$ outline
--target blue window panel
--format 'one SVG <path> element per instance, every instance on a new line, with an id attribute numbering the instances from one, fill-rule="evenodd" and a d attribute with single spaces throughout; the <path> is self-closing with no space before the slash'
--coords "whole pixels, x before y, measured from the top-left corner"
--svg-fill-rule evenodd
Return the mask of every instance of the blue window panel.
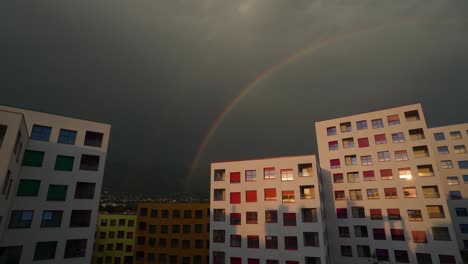
<path id="1" fill-rule="evenodd" d="M 468 169 L 468 160 L 460 160 L 462 161 L 458 161 L 458 165 L 460 169 Z"/>
<path id="2" fill-rule="evenodd" d="M 33 125 L 30 138 L 34 140 L 47 141 L 49 141 L 52 128 L 47 126 L 35 125 Z"/>
<path id="3" fill-rule="evenodd" d="M 77 132 L 77 131 L 62 129 L 60 129 L 58 141 L 58 143 L 74 145 L 76 140 Z"/>
<path id="4" fill-rule="evenodd" d="M 434 138 L 436 141 L 445 140 L 445 136 L 443 132 L 438 132 L 440 133 L 434 133 Z"/>
<path id="5" fill-rule="evenodd" d="M 460 229 L 461 233 L 466 233 L 464 234 L 468 233 L 468 224 L 460 224 L 459 227 L 460 225 Z"/>
<path id="6" fill-rule="evenodd" d="M 468 185 L 468 175 L 463 175 L 463 179 L 464 183 L 467 183 Z"/>

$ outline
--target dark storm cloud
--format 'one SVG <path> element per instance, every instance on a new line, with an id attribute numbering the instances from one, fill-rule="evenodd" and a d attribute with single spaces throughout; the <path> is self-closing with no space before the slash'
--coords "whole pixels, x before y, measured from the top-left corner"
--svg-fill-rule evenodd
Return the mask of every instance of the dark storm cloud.
<path id="1" fill-rule="evenodd" d="M 2 93 L 0 103 L 111 123 L 113 129 L 104 185 L 113 189 L 156 193 L 177 190 L 188 180 L 192 185 L 191 192 L 207 191 L 209 161 L 307 153 L 315 152 L 313 121 L 344 115 L 422 101 L 430 125 L 441 125 L 466 121 L 468 37 L 467 1 L 414 0 L 394 1 L 297 0 L 293 1 L 251 0 L 230 1 L 226 0 L 108 1 L 61 1 L 7 2 L 0 4 L 0 82 Z M 263 70 L 277 63 L 285 56 L 330 36 L 341 36 L 357 32 L 304 55 L 282 67 L 257 84 L 226 116 L 204 151 L 197 172 L 192 179 L 185 178 L 194 155 L 209 127 L 234 97 Z"/>

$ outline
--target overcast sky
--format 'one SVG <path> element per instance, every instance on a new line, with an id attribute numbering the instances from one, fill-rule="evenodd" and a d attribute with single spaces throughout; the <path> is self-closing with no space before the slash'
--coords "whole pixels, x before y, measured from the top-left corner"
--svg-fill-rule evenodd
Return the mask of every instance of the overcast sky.
<path id="1" fill-rule="evenodd" d="M 8 105 L 110 123 L 112 131 L 104 183 L 105 189 L 156 194 L 177 191 L 209 194 L 209 162 L 214 161 L 316 153 L 314 121 L 401 105 L 421 102 L 430 127 L 468 121 L 468 1 L 464 0 L 355 0 L 150 0 L 46 1 L 3 1 L 0 5 L 0 104 Z M 202 141 L 217 118 L 245 87 L 264 71 L 275 65 L 274 71 L 268 72 L 226 114 L 202 151 L 193 176 L 188 178 L 190 166 Z M 285 60 L 305 48 L 304 52 Z"/>

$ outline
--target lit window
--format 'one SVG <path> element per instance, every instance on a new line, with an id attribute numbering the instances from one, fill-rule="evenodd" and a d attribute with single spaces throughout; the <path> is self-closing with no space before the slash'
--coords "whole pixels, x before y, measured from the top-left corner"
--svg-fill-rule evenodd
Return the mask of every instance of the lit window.
<path id="1" fill-rule="evenodd" d="M 299 176 L 301 177 L 305 177 L 312 176 L 312 163 L 307 163 L 303 164 L 298 164 L 298 168 Z"/>
<path id="2" fill-rule="evenodd" d="M 428 164 L 429 165 L 417 165 L 418 175 L 418 176 L 423 177 L 430 176 L 434 176 L 434 171 L 432 165 Z"/>
<path id="3" fill-rule="evenodd" d="M 385 144 L 387 144 L 387 142 L 385 134 L 379 134 L 374 136 L 375 142 L 376 145 Z"/>
<path id="4" fill-rule="evenodd" d="M 373 158 L 369 155 L 365 155 L 367 156 L 361 156 L 361 165 L 365 166 L 370 165 L 372 165 L 373 164 L 372 159 Z"/>
<path id="5" fill-rule="evenodd" d="M 395 199 L 399 198 L 397 196 L 397 189 L 395 188 L 384 188 L 385 198 L 386 199 Z"/>
<path id="6" fill-rule="evenodd" d="M 327 136 L 337 135 L 335 134 L 337 134 L 336 127 L 328 127 L 327 130 Z"/>
<path id="7" fill-rule="evenodd" d="M 453 168 L 453 164 L 451 160 L 442 160 L 441 163 L 441 168 L 446 169 Z"/>
<path id="8" fill-rule="evenodd" d="M 454 152 L 457 154 L 462 154 L 467 152 L 466 149 L 464 145 L 458 145 L 454 146 Z"/>
<path id="9" fill-rule="evenodd" d="M 408 216 L 409 221 L 423 221 L 423 219 L 422 215 L 421 210 L 413 209 L 409 209 L 407 210 Z"/>
<path id="10" fill-rule="evenodd" d="M 360 120 L 362 121 L 358 121 L 356 122 L 357 130 L 363 130 L 368 128 L 367 123 L 367 121 L 365 120 Z"/>
<path id="11" fill-rule="evenodd" d="M 358 138 L 358 144 L 359 148 L 369 147 L 369 141 L 367 137 L 363 138 Z"/>
<path id="12" fill-rule="evenodd" d="M 453 140 L 458 139 L 462 139 L 462 136 L 460 131 L 452 131 L 454 132 L 450 132 L 450 138 Z"/>
<path id="13" fill-rule="evenodd" d="M 334 190 L 335 200 L 344 200 L 346 199 L 345 195 L 345 191 L 343 190 L 336 190 L 335 192 Z"/>
<path id="14" fill-rule="evenodd" d="M 400 210 L 397 208 L 388 208 L 387 210 L 388 220 L 401 220 Z"/>
<path id="15" fill-rule="evenodd" d="M 440 195 L 439 190 L 437 185 L 433 185 L 429 186 L 422 186 L 422 189 L 424 198 L 440 198 Z"/>
<path id="16" fill-rule="evenodd" d="M 379 162 L 391 161 L 390 160 L 390 155 L 389 151 L 383 151 L 376 153 L 378 154 L 378 158 Z"/>
<path id="17" fill-rule="evenodd" d="M 255 190 L 250 190 L 246 191 L 246 202 L 257 202 L 257 191 Z"/>
<path id="18" fill-rule="evenodd" d="M 256 170 L 246 170 L 245 173 L 245 181 L 256 181 Z"/>
<path id="19" fill-rule="evenodd" d="M 461 200 L 462 198 L 461 192 L 459 191 L 449 191 L 449 196 L 450 200 Z"/>
<path id="20" fill-rule="evenodd" d="M 230 247 L 241 247 L 241 235 L 231 235 L 230 238 Z"/>
<path id="21" fill-rule="evenodd" d="M 351 122 L 344 122 L 346 123 L 342 123 L 341 122 L 340 127 L 341 132 L 348 132 L 352 131 Z"/>
<path id="22" fill-rule="evenodd" d="M 375 119 L 371 121 L 372 125 L 372 127 L 373 129 L 382 128 L 384 127 L 383 122 L 383 120 L 381 119 Z"/>
<path id="23" fill-rule="evenodd" d="M 394 152 L 396 161 L 403 161 L 408 160 L 408 154 L 406 150 L 399 150 L 401 151 L 396 151 Z"/>
<path id="24" fill-rule="evenodd" d="M 365 190 L 367 191 L 367 198 L 370 199 L 379 199 L 379 197 L 378 188 L 371 188 L 373 189 L 369 189 Z"/>
<path id="25" fill-rule="evenodd" d="M 295 202 L 294 191 L 292 190 L 284 190 L 286 191 L 282 191 L 282 202 L 285 203 L 293 203 Z"/>
<path id="26" fill-rule="evenodd" d="M 246 212 L 246 224 L 257 224 L 258 222 L 257 212 Z"/>
<path id="27" fill-rule="evenodd" d="M 342 139 L 343 148 L 354 148 L 354 139 L 352 138 L 346 138 Z"/>
<path id="28" fill-rule="evenodd" d="M 283 225 L 286 226 L 296 226 L 296 213 L 283 213 Z"/>
<path id="29" fill-rule="evenodd" d="M 460 184 L 457 176 L 448 176 L 447 179 L 447 184 L 450 185 L 458 185 Z"/>
<path id="30" fill-rule="evenodd" d="M 349 190 L 350 200 L 354 201 L 358 200 L 362 200 L 362 193 L 361 189 L 356 189 L 352 190 Z"/>
<path id="31" fill-rule="evenodd" d="M 381 179 L 384 180 L 392 180 L 393 178 L 393 174 L 392 169 L 381 169 L 380 171 Z"/>
<path id="32" fill-rule="evenodd" d="M 277 223 L 278 221 L 277 211 L 275 210 L 265 210 L 265 222 L 268 223 Z"/>
<path id="33" fill-rule="evenodd" d="M 62 129 L 60 129 L 58 140 L 57 142 L 60 143 L 65 144 L 69 144 L 74 145 L 76 140 L 77 132 L 77 131 Z"/>
<path id="34" fill-rule="evenodd" d="M 435 141 L 438 141 L 445 140 L 445 136 L 443 132 L 437 132 L 439 133 L 434 133 L 434 137 Z"/>
<path id="35" fill-rule="evenodd" d="M 277 249 L 278 247 L 278 237 L 276 236 L 265 236 L 265 245 L 266 249 Z"/>
<path id="36" fill-rule="evenodd" d="M 371 220 L 382 220 L 383 218 L 381 209 L 370 209 L 370 212 Z"/>
<path id="37" fill-rule="evenodd" d="M 281 180 L 284 181 L 292 181 L 293 179 L 293 173 L 292 169 L 281 169 L 280 172 L 281 176 Z"/>
<path id="38" fill-rule="evenodd" d="M 347 178 L 349 183 L 355 183 L 360 182 L 359 175 L 359 173 L 357 172 L 348 172 L 347 174 Z"/>
<path id="39" fill-rule="evenodd" d="M 268 188 L 264 189 L 264 197 L 265 201 L 275 201 L 277 199 L 276 196 L 276 188 Z"/>
<path id="40" fill-rule="evenodd" d="M 337 174 L 333 174 L 333 182 L 336 183 L 344 183 L 344 178 L 342 173 L 335 173 Z"/>
<path id="41" fill-rule="evenodd" d="M 225 199 L 225 189 L 214 189 L 214 201 L 224 201 Z"/>
<path id="42" fill-rule="evenodd" d="M 443 208 L 443 206 L 439 205 L 427 205 L 426 207 L 428 214 L 429 218 L 445 218 L 445 214 Z"/>
<path id="43" fill-rule="evenodd" d="M 275 179 L 276 177 L 276 172 L 274 167 L 267 167 L 269 168 L 264 168 L 264 179 Z"/>
<path id="44" fill-rule="evenodd" d="M 417 196 L 416 187 L 403 187 L 403 191 L 405 199 L 406 198 L 417 198 Z"/>
<path id="45" fill-rule="evenodd" d="M 357 165 L 357 160 L 356 155 L 348 155 L 346 156 L 345 157 L 345 164 L 346 166 Z"/>
<path id="46" fill-rule="evenodd" d="M 30 139 L 42 141 L 49 141 L 51 133 L 52 128 L 51 127 L 38 125 L 33 125 L 33 127 L 31 133 Z"/>
<path id="47" fill-rule="evenodd" d="M 390 126 L 391 125 L 395 125 L 400 124 L 399 116 L 397 115 L 389 115 L 391 116 L 387 116 L 388 125 Z"/>
<path id="48" fill-rule="evenodd" d="M 223 169 L 218 169 L 220 170 L 215 170 L 214 173 L 214 181 L 224 181 L 225 179 L 225 170 Z"/>
<path id="49" fill-rule="evenodd" d="M 259 236 L 255 236 L 249 235 L 247 237 L 247 247 L 250 248 L 259 248 Z"/>
<path id="50" fill-rule="evenodd" d="M 373 170 L 369 170 L 371 171 L 363 171 L 364 181 L 375 181 L 375 175 Z"/>
<path id="51" fill-rule="evenodd" d="M 240 183 L 240 172 L 231 172 L 230 175 L 230 183 Z"/>
<path id="52" fill-rule="evenodd" d="M 300 186 L 300 191 L 301 199 L 315 199 L 315 190 L 314 185 L 302 185 L 304 186 Z"/>
<path id="53" fill-rule="evenodd" d="M 339 141 L 330 141 L 329 143 L 328 141 L 329 150 L 337 150 L 339 149 L 338 142 Z"/>

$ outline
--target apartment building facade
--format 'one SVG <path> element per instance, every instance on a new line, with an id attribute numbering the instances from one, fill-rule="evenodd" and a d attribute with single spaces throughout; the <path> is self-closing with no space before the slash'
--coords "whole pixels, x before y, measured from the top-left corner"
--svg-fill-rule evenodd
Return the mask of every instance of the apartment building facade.
<path id="1" fill-rule="evenodd" d="M 211 191 L 210 206 L 211 210 L 210 251 L 211 263 L 218 264 L 257 264 L 261 263 L 274 264 L 310 264 L 327 263 L 326 244 L 318 168 L 315 155 L 297 156 L 237 161 L 217 162 L 211 164 Z"/>
<path id="2" fill-rule="evenodd" d="M 208 202 L 182 202 L 154 203 L 138 203 L 135 248 L 135 264 L 151 263 L 166 264 L 208 264 L 209 260 L 208 256 L 210 211 Z"/>
<path id="3" fill-rule="evenodd" d="M 90 263 L 91 259 L 97 213 L 110 130 L 110 125 L 50 114 L 4 106 L 0 106 L 0 216 L 0 263 L 30 263 L 36 261 L 43 263 Z"/>
<path id="4" fill-rule="evenodd" d="M 94 246 L 93 263 L 96 264 L 133 264 L 136 224 L 136 214 L 117 214 L 99 213 Z"/>
<path id="5" fill-rule="evenodd" d="M 420 104 L 410 105 L 316 122 L 316 133 L 323 179 L 327 219 L 327 231 L 330 248 L 331 263 L 461 263 L 461 258 L 456 238 L 458 230 L 454 230 L 449 206 L 446 200 L 450 199 L 444 191 L 444 179 L 438 168 L 437 156 L 433 149 L 433 143 Z"/>

